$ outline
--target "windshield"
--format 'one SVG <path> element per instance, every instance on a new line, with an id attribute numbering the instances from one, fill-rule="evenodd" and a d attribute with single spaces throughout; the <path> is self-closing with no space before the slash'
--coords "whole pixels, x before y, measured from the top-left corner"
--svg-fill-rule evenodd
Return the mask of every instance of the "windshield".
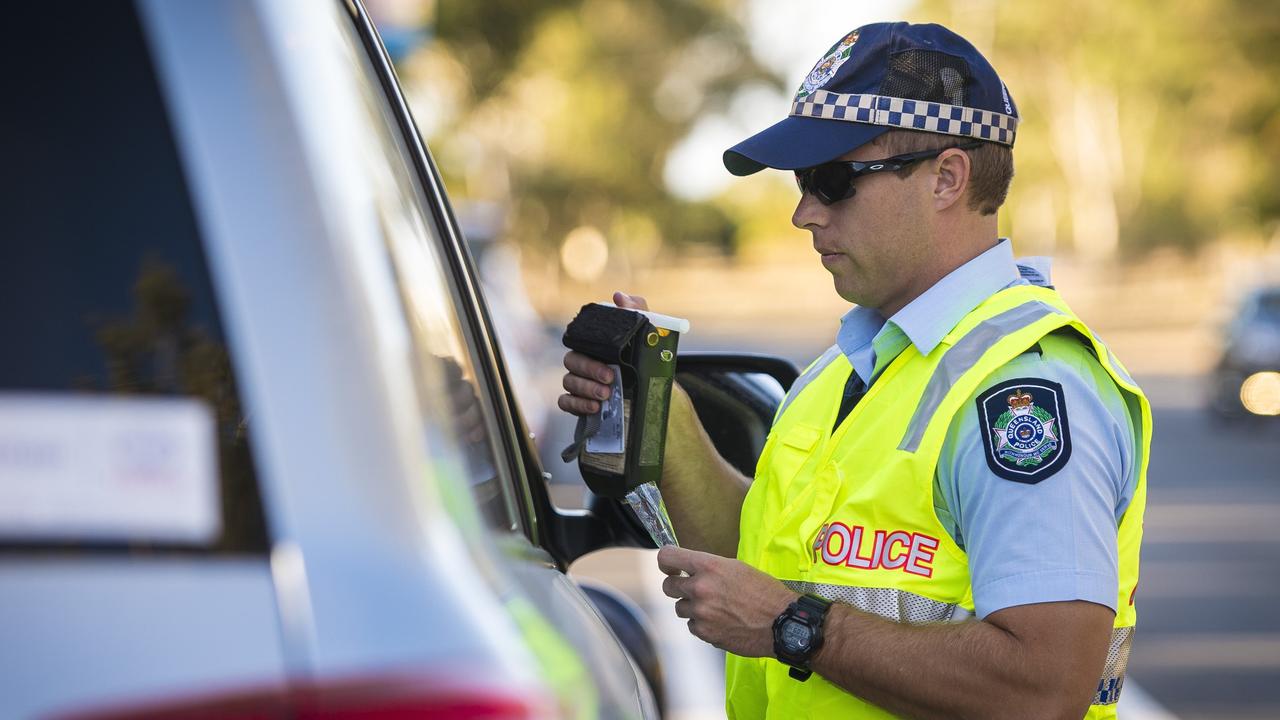
<path id="1" fill-rule="evenodd" d="M 1280 290 L 1266 291 L 1259 296 L 1256 308 L 1256 319 L 1259 321 L 1269 325 L 1280 326 Z"/>

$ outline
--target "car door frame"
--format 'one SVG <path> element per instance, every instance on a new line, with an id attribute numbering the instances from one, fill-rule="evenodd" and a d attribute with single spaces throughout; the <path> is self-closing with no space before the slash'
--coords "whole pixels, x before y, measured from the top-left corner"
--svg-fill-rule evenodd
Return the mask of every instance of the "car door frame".
<path id="1" fill-rule="evenodd" d="M 530 547 L 511 548 L 566 572 L 573 561 L 590 550 L 613 546 L 644 547 L 647 543 L 642 529 L 619 508 L 607 507 L 596 510 L 561 510 L 552 503 L 547 485 L 548 477 L 533 437 L 519 409 L 505 361 L 483 294 L 472 255 L 464 240 L 431 152 L 420 136 L 409 105 L 399 85 L 392 62 L 367 11 L 358 0 L 343 0 L 357 27 L 412 158 L 413 168 L 427 197 L 428 210 L 439 229 L 448 271 L 464 298 L 460 309 L 479 356 L 478 371 L 494 402 L 501 436 L 500 452 L 511 472 Z"/>

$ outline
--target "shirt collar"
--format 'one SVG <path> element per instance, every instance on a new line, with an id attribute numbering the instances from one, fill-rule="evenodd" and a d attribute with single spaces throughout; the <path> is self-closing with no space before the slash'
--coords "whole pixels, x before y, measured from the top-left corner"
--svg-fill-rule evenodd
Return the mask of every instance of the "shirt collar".
<path id="1" fill-rule="evenodd" d="M 1001 238 L 996 245 L 945 276 L 889 319 L 904 332 L 921 355 L 928 355 L 937 345 L 960 321 L 966 315 L 990 296 L 1021 279 L 1009 240 Z"/>
<path id="2" fill-rule="evenodd" d="M 852 309 L 842 319 L 836 342 L 863 378 L 869 374 L 870 367 L 864 374 L 862 366 L 874 362 L 873 341 L 891 323 L 901 330 L 922 355 L 930 353 L 960 320 L 987 298 L 1004 288 L 1023 281 L 1013 255 L 1011 244 L 1007 238 L 1001 238 L 996 245 L 948 274 L 886 321 L 876 310 L 859 306 Z"/>

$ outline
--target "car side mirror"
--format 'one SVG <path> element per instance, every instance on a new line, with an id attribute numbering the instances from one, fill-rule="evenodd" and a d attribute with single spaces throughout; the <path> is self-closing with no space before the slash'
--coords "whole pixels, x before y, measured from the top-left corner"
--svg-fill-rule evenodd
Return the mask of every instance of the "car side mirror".
<path id="1" fill-rule="evenodd" d="M 764 446 L 774 415 L 799 374 L 792 362 L 776 356 L 709 352 L 680 352 L 677 362 L 676 380 L 689 396 L 702 423 L 718 452 L 745 476 L 753 476 L 756 462 Z M 588 553 L 607 547 L 654 547 L 652 540 L 630 509 L 615 501 L 595 496 L 586 511 L 560 511 L 557 538 L 563 561 L 568 563 Z"/>
<path id="2" fill-rule="evenodd" d="M 708 352 L 692 352 L 679 355 L 676 380 L 690 397 L 701 422 L 719 453 L 747 477 L 753 476 L 757 459 L 762 451 L 776 412 L 799 373 L 791 361 L 775 356 L 752 354 L 735 354 Z"/>
<path id="3" fill-rule="evenodd" d="M 575 581 L 605 620 L 638 667 L 653 693 L 657 704 L 665 714 L 666 706 L 666 688 L 661 658 L 655 638 L 656 633 L 650 624 L 643 610 L 624 594 L 600 582 L 578 577 Z"/>

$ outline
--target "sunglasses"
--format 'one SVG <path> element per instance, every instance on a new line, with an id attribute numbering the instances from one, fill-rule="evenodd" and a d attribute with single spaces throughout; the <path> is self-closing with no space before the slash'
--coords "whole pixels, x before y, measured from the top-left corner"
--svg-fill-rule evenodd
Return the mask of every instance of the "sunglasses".
<path id="1" fill-rule="evenodd" d="M 865 175 L 887 171 L 898 171 L 916 162 L 938 156 L 946 150 L 954 148 L 964 150 L 973 149 L 981 145 L 981 140 L 958 145 L 906 154 L 875 161 L 834 161 L 795 171 L 796 183 L 802 193 L 810 193 L 826 206 L 855 196 L 854 180 Z"/>

